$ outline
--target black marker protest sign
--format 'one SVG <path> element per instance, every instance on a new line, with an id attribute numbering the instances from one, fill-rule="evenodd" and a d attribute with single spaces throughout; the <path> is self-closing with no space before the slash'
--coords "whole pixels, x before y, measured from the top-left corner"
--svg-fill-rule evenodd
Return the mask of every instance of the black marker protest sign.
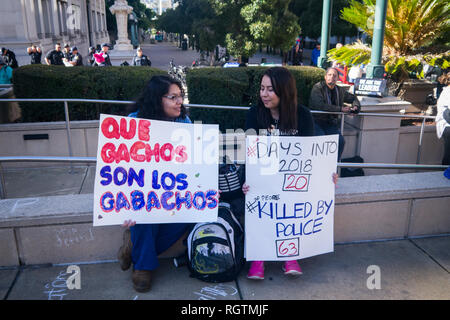
<path id="1" fill-rule="evenodd" d="M 336 172 L 338 147 L 338 135 L 311 137 L 257 136 L 248 136 L 246 142 L 246 182 L 250 187 L 250 191 L 246 194 L 245 206 L 246 257 L 248 261 L 259 260 L 267 261 L 286 260 L 294 260 L 334 251 L 334 239 L 333 235 L 334 215 L 335 186 L 332 180 L 332 174 Z"/>

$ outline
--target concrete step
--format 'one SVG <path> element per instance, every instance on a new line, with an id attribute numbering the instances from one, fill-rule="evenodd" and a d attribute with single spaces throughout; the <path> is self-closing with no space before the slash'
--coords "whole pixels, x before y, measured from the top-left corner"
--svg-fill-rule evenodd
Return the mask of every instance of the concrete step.
<path id="1" fill-rule="evenodd" d="M 439 172 L 429 172 L 363 177 L 341 178 L 337 184 L 335 204 L 334 243 L 341 243 L 393 239 L 402 239 L 435 235 L 450 234 L 450 182 Z M 0 266 L 29 265 L 35 264 L 104 261 L 114 260 L 121 243 L 123 230 L 120 226 L 92 227 L 92 213 L 93 193 L 0 200 Z"/>
<path id="2" fill-rule="evenodd" d="M 66 281 L 72 273 L 67 272 L 68 265 L 60 265 L 5 269 L 0 271 L 0 299 L 15 300 L 80 300 L 84 299 L 115 300 L 251 300 L 354 299 L 377 299 L 382 300 L 403 299 L 450 299 L 449 285 L 450 259 L 450 236 L 421 239 L 354 244 L 337 245 L 334 252 L 301 260 L 303 275 L 297 278 L 289 278 L 281 273 L 281 263 L 272 262 L 265 264 L 265 281 L 253 281 L 245 278 L 249 265 L 245 267 L 236 281 L 218 284 L 204 282 L 189 277 L 189 273 L 186 267 L 175 268 L 170 260 L 163 260 L 159 269 L 154 272 L 151 291 L 147 293 L 138 293 L 133 289 L 131 281 L 131 270 L 121 272 L 118 263 L 80 264 L 80 289 L 67 289 Z M 379 282 L 374 278 L 379 275 Z"/>

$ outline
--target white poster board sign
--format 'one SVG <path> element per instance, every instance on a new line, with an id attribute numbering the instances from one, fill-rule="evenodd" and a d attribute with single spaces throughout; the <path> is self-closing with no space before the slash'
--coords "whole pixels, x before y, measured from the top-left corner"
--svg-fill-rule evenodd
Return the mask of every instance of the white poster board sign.
<path id="1" fill-rule="evenodd" d="M 333 235 L 335 186 L 332 180 L 332 174 L 336 172 L 338 147 L 338 135 L 311 137 L 269 136 L 248 136 L 246 140 L 246 183 L 251 188 L 246 196 L 245 221 L 246 249 L 246 257 L 248 261 L 260 260 L 264 261 L 295 260 L 325 253 L 332 252 L 334 247 Z"/>
<path id="2" fill-rule="evenodd" d="M 93 217 L 94 226 L 118 225 L 130 219 L 140 223 L 161 223 L 206 222 L 217 221 L 218 203 L 218 154 L 219 131 L 218 126 L 161 121 L 116 116 L 101 114 L 100 119 L 96 173 L 95 177 Z"/>

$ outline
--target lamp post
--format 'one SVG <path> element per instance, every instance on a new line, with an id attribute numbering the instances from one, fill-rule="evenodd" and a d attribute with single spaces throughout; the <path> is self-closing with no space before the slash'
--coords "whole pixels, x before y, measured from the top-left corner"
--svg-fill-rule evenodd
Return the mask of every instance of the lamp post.
<path id="1" fill-rule="evenodd" d="M 323 0 L 322 22 L 321 37 L 321 44 L 320 55 L 318 59 L 317 66 L 323 68 L 327 67 L 327 52 L 329 47 L 329 43 L 331 23 L 331 12 L 333 4 L 333 0 Z"/>
<path id="2" fill-rule="evenodd" d="M 376 2 L 374 26 L 373 35 L 371 57 L 371 61 L 367 68 L 366 73 L 366 77 L 371 79 L 376 78 L 382 78 L 384 74 L 384 65 L 381 64 L 382 60 L 383 48 L 385 25 L 386 20 L 387 4 L 387 0 L 377 0 Z"/>

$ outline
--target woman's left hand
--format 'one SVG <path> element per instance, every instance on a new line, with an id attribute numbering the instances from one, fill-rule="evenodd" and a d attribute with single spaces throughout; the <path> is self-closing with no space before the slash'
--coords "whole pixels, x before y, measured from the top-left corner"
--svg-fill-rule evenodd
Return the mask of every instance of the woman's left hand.
<path id="1" fill-rule="evenodd" d="M 332 176 L 332 180 L 335 185 L 336 185 L 338 181 L 338 177 L 339 177 L 337 173 L 333 173 Z"/>

